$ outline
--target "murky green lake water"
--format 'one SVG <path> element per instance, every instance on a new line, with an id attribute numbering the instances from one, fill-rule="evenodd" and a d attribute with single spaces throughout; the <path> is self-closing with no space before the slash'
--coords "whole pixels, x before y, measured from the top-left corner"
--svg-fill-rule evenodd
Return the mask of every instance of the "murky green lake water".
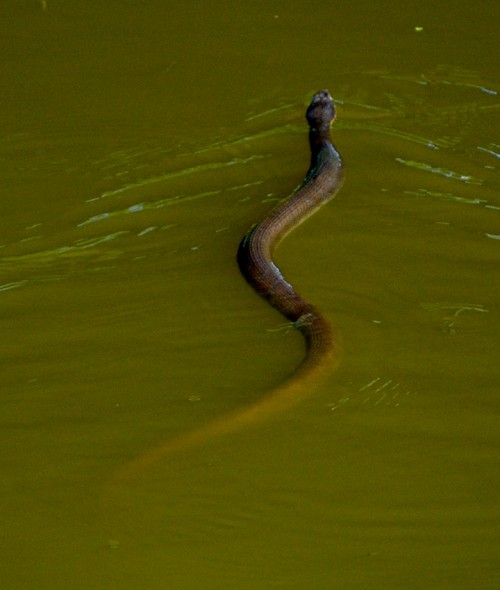
<path id="1" fill-rule="evenodd" d="M 10 589 L 275 589 L 495 589 L 499 587 L 498 492 L 499 294 L 500 290 L 498 2 L 487 1 L 479 9 L 466 1 L 392 3 L 295 1 L 245 4 L 210 2 L 3 0 L 0 9 L 0 64 L 3 81 L 0 148 L 1 191 L 0 284 L 2 373 L 0 428 L 2 450 L 0 586 Z M 313 92 L 328 87 L 339 107 L 333 135 L 346 164 L 347 179 L 337 198 L 286 239 L 276 257 L 287 278 L 334 321 L 342 335 L 344 351 L 340 368 L 309 400 L 258 427 L 202 445 L 157 462 L 131 482 L 108 489 L 114 472 L 149 448 L 258 399 L 292 372 L 304 353 L 301 339 L 244 284 L 235 263 L 235 250 L 244 232 L 302 180 L 309 159 L 304 111 Z"/>

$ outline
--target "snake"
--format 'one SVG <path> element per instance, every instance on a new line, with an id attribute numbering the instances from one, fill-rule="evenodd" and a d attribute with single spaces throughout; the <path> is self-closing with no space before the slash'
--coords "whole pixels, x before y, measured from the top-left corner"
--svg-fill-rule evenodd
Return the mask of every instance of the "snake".
<path id="1" fill-rule="evenodd" d="M 332 98 L 327 90 L 323 90 L 314 95 L 305 115 L 309 125 L 309 141 L 311 153 L 311 164 L 303 182 L 290 198 L 269 213 L 262 221 L 251 228 L 240 243 L 237 256 L 238 265 L 242 274 L 250 285 L 301 332 L 305 340 L 306 354 L 303 361 L 295 373 L 294 378 L 303 377 L 314 368 L 323 364 L 334 352 L 337 345 L 332 326 L 316 307 L 306 301 L 283 276 L 273 260 L 274 251 L 283 238 L 314 213 L 335 195 L 343 182 L 343 167 L 341 157 L 331 141 L 330 128 L 336 114 Z"/>
<path id="2" fill-rule="evenodd" d="M 310 166 L 304 180 L 291 196 L 272 210 L 263 220 L 251 227 L 241 241 L 237 253 L 237 262 L 242 275 L 255 291 L 277 310 L 303 335 L 305 343 L 305 354 L 303 360 L 289 378 L 261 399 L 246 407 L 236 410 L 193 431 L 182 434 L 147 451 L 120 468 L 115 475 L 115 480 L 133 479 L 142 470 L 169 454 L 186 449 L 219 436 L 235 432 L 285 410 L 311 394 L 322 378 L 337 367 L 340 356 L 340 337 L 327 318 L 313 305 L 305 300 L 283 276 L 273 260 L 274 251 L 280 242 L 293 230 L 334 197 L 342 185 L 344 175 L 342 158 L 332 142 L 331 127 L 336 115 L 333 99 L 327 90 L 321 90 L 313 96 L 306 113 L 309 130 L 309 142 L 311 154 Z"/>

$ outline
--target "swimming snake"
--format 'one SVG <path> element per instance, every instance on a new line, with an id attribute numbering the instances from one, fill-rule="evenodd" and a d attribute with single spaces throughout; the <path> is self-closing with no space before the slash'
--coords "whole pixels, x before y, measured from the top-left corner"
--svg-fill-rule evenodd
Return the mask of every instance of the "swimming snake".
<path id="1" fill-rule="evenodd" d="M 115 480 L 133 479 L 140 471 L 171 453 L 186 449 L 216 437 L 238 431 L 253 423 L 257 423 L 294 405 L 309 395 L 323 376 L 331 372 L 338 363 L 340 351 L 339 336 L 326 318 L 311 304 L 304 300 L 284 278 L 273 261 L 273 252 L 283 238 L 333 197 L 341 186 L 343 179 L 343 166 L 341 157 L 331 141 L 330 128 L 336 114 L 333 100 L 327 90 L 323 90 L 314 95 L 306 113 L 309 129 L 309 139 L 311 154 L 310 167 L 303 182 L 286 201 L 276 207 L 261 221 L 252 227 L 241 241 L 237 255 L 237 260 L 241 272 L 250 285 L 300 331 L 305 339 L 306 351 L 302 362 L 289 378 L 257 402 L 219 418 L 196 430 L 182 434 L 151 449 L 120 468 L 115 474 Z"/>

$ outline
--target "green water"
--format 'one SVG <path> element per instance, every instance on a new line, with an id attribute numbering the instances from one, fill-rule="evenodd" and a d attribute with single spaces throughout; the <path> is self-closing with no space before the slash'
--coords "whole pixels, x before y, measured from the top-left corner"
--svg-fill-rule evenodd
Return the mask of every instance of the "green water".
<path id="1" fill-rule="evenodd" d="M 499 250 L 499 153 L 498 2 L 426 2 L 256 2 L 243 5 L 221 2 L 2 0 L 0 7 L 0 62 L 3 86 L 0 114 L 0 172 L 2 199 L 0 246 L 0 326 L 2 333 L 0 583 L 7 589 L 267 589 L 497 589 L 500 583 L 498 530 Z M 337 198 L 286 239 L 276 257 L 287 278 L 334 321 L 342 335 L 344 351 L 340 368 L 308 401 L 259 427 L 214 441 L 160 462 L 109 497 L 105 487 L 115 470 L 147 449 L 259 398 L 293 371 L 303 352 L 299 334 L 283 328 L 283 319 L 254 295 L 237 272 L 234 253 L 245 230 L 302 180 L 309 159 L 304 111 L 312 92 L 328 87 L 339 107 L 333 135 L 346 164 L 347 180 Z"/>

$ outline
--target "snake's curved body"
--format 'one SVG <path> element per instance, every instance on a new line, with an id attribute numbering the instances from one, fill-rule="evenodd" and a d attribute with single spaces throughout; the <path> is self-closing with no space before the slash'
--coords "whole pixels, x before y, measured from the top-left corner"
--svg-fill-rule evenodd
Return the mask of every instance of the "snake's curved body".
<path id="1" fill-rule="evenodd" d="M 291 322 L 304 335 L 306 346 L 306 355 L 297 369 L 284 383 L 254 404 L 218 419 L 199 429 L 179 436 L 146 452 L 120 469 L 115 475 L 117 480 L 132 479 L 146 467 L 173 452 L 185 449 L 218 436 L 240 430 L 250 424 L 258 422 L 291 406 L 310 394 L 322 374 L 330 372 L 338 363 L 339 349 L 338 338 L 332 326 L 315 307 L 303 299 L 283 277 L 273 261 L 273 251 L 285 236 L 333 197 L 342 184 L 343 174 L 341 157 L 333 145 L 330 136 L 330 126 L 335 117 L 333 101 L 328 92 L 324 90 L 314 95 L 306 114 L 309 126 L 309 139 L 311 151 L 311 164 L 304 181 L 289 199 L 270 212 L 266 218 L 250 229 L 240 244 L 237 257 L 240 270 L 252 287 Z"/>
<path id="2" fill-rule="evenodd" d="M 323 362 L 323 357 L 330 354 L 336 346 L 331 325 L 314 306 L 304 300 L 284 278 L 273 261 L 273 252 L 283 238 L 333 197 L 341 185 L 343 177 L 342 160 L 330 139 L 330 127 L 335 115 L 333 103 L 328 91 L 324 90 L 314 96 L 306 114 L 310 129 L 309 134 L 311 153 L 311 165 L 304 181 L 297 191 L 285 202 L 272 211 L 265 219 L 251 229 L 243 239 L 238 250 L 238 262 L 241 272 L 256 291 L 267 300 L 302 332 L 306 342 L 306 355 L 299 369 L 304 373 L 305 368 Z"/>

